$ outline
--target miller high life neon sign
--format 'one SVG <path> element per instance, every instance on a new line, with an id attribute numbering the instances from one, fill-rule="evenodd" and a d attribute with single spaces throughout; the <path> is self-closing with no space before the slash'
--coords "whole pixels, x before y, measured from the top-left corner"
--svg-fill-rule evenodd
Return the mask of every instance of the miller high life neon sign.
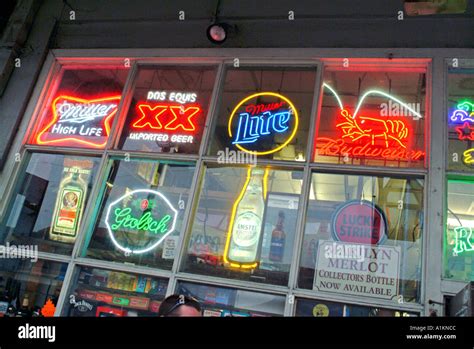
<path id="1" fill-rule="evenodd" d="M 106 96 L 93 99 L 86 99 L 68 95 L 60 95 L 54 99 L 51 107 L 52 111 L 52 116 L 45 126 L 40 129 L 35 138 L 36 144 L 43 145 L 52 145 L 75 146 L 95 148 L 104 148 L 109 135 L 112 121 L 117 112 L 119 103 L 121 96 L 117 95 Z"/>
<path id="2" fill-rule="evenodd" d="M 422 118 L 421 114 L 413 108 L 394 97 L 382 91 L 374 90 L 367 91 L 361 98 L 353 113 L 344 105 L 335 90 L 325 82 L 323 86 L 331 91 L 336 99 L 339 107 L 339 111 L 336 117 L 335 128 L 339 134 L 337 138 L 318 137 L 316 141 L 317 156 L 330 156 L 354 158 L 362 158 L 404 161 L 416 161 L 423 160 L 425 152 L 413 147 L 414 139 L 413 126 L 409 119 L 405 117 L 383 116 L 373 111 L 361 109 L 364 99 L 370 95 L 378 95 L 392 100 L 402 105 L 402 109 L 407 110 L 414 116 L 414 122 Z"/>

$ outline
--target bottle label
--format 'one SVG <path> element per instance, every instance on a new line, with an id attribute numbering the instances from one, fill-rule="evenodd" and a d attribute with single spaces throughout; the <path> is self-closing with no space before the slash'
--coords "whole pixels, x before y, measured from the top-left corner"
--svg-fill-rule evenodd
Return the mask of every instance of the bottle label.
<path id="1" fill-rule="evenodd" d="M 258 243 L 260 232 L 261 224 L 262 222 L 260 217 L 253 212 L 246 212 L 239 215 L 238 216 L 235 222 L 234 231 L 232 235 L 233 241 L 235 244 L 241 247 L 249 247 Z"/>
<path id="2" fill-rule="evenodd" d="M 280 261 L 283 259 L 285 238 L 277 238 L 273 237 L 271 241 L 270 254 L 270 259 L 274 261 Z"/>
<path id="3" fill-rule="evenodd" d="M 81 203 L 82 196 L 82 192 L 79 188 L 67 187 L 63 189 L 61 194 L 60 205 L 58 209 L 58 213 L 56 221 L 54 225 L 54 231 L 60 233 L 65 233 L 71 235 L 75 235 L 78 218 L 78 216 L 80 213 L 78 209 Z"/>

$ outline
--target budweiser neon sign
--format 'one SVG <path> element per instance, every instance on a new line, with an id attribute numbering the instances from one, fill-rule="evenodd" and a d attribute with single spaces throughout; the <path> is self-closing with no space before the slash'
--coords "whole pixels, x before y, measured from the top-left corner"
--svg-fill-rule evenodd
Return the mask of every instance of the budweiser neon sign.
<path id="1" fill-rule="evenodd" d="M 344 107 L 341 100 L 334 89 L 326 84 L 322 85 L 333 93 L 339 105 L 339 111 L 336 117 L 335 128 L 339 134 L 338 138 L 318 137 L 316 142 L 317 156 L 331 156 L 353 158 L 362 158 L 404 161 L 416 161 L 423 160 L 426 152 L 413 148 L 413 137 L 412 126 L 408 118 L 376 115 L 367 115 L 375 113 L 361 110 L 363 100 L 370 94 L 374 94 L 393 99 L 396 103 L 404 103 L 382 91 L 372 90 L 364 94 L 355 109 L 354 114 Z M 421 119 L 422 115 L 408 105 L 402 105 L 416 120 Z"/>
<path id="2" fill-rule="evenodd" d="M 271 92 L 264 92 L 251 95 L 240 101 L 234 109 L 228 121 L 228 134 L 235 146 L 242 151 L 257 155 L 264 155 L 274 153 L 285 147 L 294 137 L 298 127 L 298 115 L 297 110 L 289 99 L 279 94 Z M 263 98 L 279 99 L 277 102 L 267 103 L 248 103 L 253 100 L 257 101 Z M 286 136 L 281 144 L 275 145 L 273 139 L 276 134 L 282 134 Z M 262 147 L 265 143 L 266 147 Z"/>
<path id="3" fill-rule="evenodd" d="M 36 143 L 43 145 L 51 144 L 102 148 L 105 147 L 110 130 L 112 120 L 118 110 L 118 106 L 121 96 L 117 95 L 93 99 L 85 99 L 72 96 L 62 95 L 54 99 L 52 106 L 52 117 L 45 127 L 40 130 L 36 137 Z"/>

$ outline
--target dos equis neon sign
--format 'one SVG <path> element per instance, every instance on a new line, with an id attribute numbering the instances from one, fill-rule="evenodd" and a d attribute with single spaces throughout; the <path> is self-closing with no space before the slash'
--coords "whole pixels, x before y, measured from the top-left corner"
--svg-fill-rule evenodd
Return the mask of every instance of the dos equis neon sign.
<path id="1" fill-rule="evenodd" d="M 298 127 L 298 114 L 297 110 L 291 101 L 286 97 L 276 93 L 268 92 L 263 92 L 251 95 L 241 100 L 233 110 L 228 122 L 228 134 L 234 144 L 239 150 L 257 155 L 265 155 L 277 152 L 289 144 L 294 137 Z M 281 142 L 275 142 L 275 136 L 280 133 L 283 136 Z M 261 101 L 266 99 L 266 103 Z"/>

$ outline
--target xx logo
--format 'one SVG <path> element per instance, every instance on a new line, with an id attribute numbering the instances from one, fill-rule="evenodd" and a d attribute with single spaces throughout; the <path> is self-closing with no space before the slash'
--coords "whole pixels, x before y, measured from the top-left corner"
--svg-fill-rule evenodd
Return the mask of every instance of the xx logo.
<path id="1" fill-rule="evenodd" d="M 152 105 L 145 103 L 141 103 L 136 106 L 141 116 L 131 125 L 135 128 L 150 128 L 156 130 L 167 130 L 172 131 L 176 130 L 189 131 L 195 131 L 196 127 L 194 121 L 194 119 L 202 109 L 196 105 L 189 106 L 177 105 L 168 105 L 164 104 Z"/>

